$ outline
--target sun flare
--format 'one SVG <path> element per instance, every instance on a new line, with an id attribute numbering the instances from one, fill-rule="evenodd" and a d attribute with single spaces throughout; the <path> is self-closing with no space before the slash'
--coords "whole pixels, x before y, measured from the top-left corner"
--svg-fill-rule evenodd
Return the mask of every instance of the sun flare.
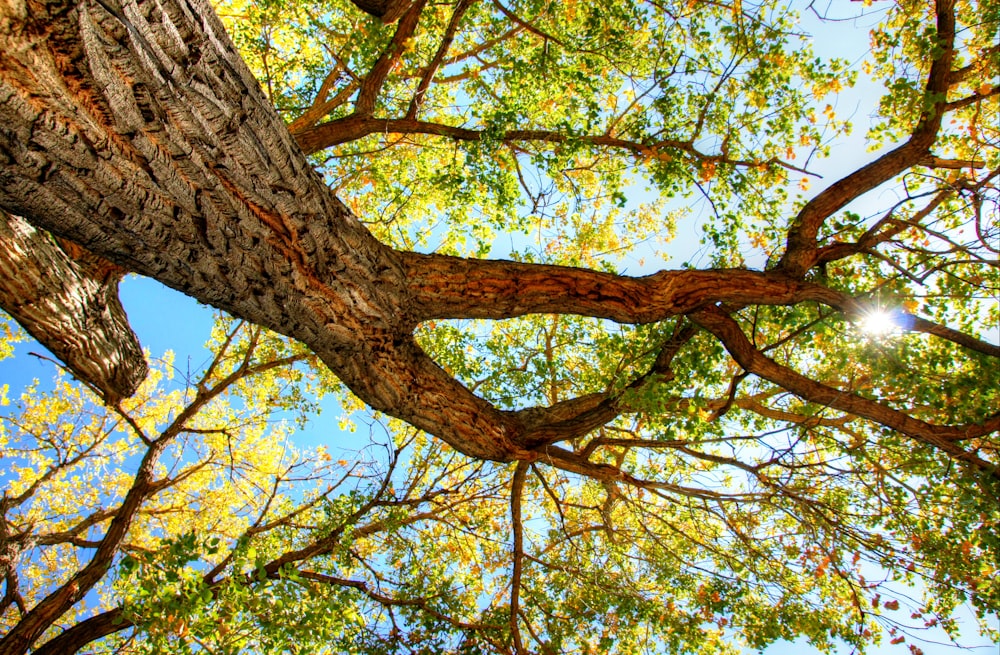
<path id="1" fill-rule="evenodd" d="M 887 335 L 899 329 L 899 325 L 893 312 L 883 309 L 876 309 L 863 314 L 860 323 L 861 330 L 869 335 L 878 336 L 882 336 Z"/>

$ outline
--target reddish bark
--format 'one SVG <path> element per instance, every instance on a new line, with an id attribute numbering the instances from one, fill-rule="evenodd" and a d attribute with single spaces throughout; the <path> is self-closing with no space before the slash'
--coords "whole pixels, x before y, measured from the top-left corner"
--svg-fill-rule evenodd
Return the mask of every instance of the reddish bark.
<path id="1" fill-rule="evenodd" d="M 206 2 L 199 0 L 66 0 L 9 0 L 0 13 L 0 207 L 123 267 L 155 278 L 206 303 L 304 342 L 366 403 L 434 435 L 473 458 L 546 462 L 597 479 L 688 492 L 664 483 L 639 480 L 559 446 L 615 418 L 619 399 L 602 393 L 515 412 L 501 410 L 466 389 L 425 354 L 412 336 L 417 323 L 434 318 L 505 318 L 540 312 L 579 314 L 628 323 L 646 323 L 686 314 L 720 340 L 742 367 L 810 401 L 834 407 L 885 425 L 999 477 L 993 464 L 963 450 L 961 440 L 1000 429 L 997 416 L 968 426 L 939 426 L 813 381 L 764 357 L 728 314 L 741 306 L 817 302 L 850 313 L 853 300 L 810 280 L 804 274 L 822 258 L 815 239 L 824 220 L 852 199 L 927 157 L 940 121 L 941 103 L 929 109 L 908 143 L 828 188 L 803 208 L 789 234 L 787 253 L 775 272 L 736 270 L 666 271 L 640 279 L 569 268 L 402 253 L 380 244 L 322 182 L 265 98 Z M 134 487 L 105 535 L 91 565 L 33 609 L 0 643 L 0 653 L 22 653 L 105 572 L 150 481 L 145 460 Z M 360 87 L 356 116 L 340 124 L 344 137 L 371 132 L 371 112 L 396 50 L 413 30 L 420 13 L 420 2 L 407 6 L 390 48 Z M 954 31 L 950 0 L 938 1 L 938 27 L 946 54 L 932 64 L 927 91 L 947 88 Z M 995 355 L 995 348 L 927 324 L 926 331 Z M 666 377 L 676 348 L 669 343 L 653 372 Z M 95 634 L 109 627 L 95 620 Z"/>

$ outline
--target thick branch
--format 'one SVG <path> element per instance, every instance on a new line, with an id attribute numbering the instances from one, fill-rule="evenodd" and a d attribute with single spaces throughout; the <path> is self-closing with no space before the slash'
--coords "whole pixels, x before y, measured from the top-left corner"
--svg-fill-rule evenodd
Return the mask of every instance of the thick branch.
<path id="1" fill-rule="evenodd" d="M 904 315 L 907 329 L 932 335 L 952 342 L 974 351 L 994 357 L 1000 357 L 1000 347 L 962 332 L 920 317 L 909 315 Z"/>
<path id="2" fill-rule="evenodd" d="M 66 16 L 50 17 L 43 5 L 12 12 L 11 19 L 24 25 L 0 34 L 4 51 L 10 53 L 0 74 L 0 204 L 119 263 L 237 316 L 303 341 L 367 404 L 438 436 L 469 457 L 507 461 L 526 454 L 519 444 L 525 430 L 516 417 L 499 411 L 467 390 L 431 360 L 414 342 L 411 304 L 398 254 L 379 243 L 332 194 L 302 155 L 207 6 L 190 15 L 184 9 L 162 15 L 129 1 L 120 10 L 84 0 Z"/>
<path id="3" fill-rule="evenodd" d="M 77 652 L 88 644 L 115 633 L 132 627 L 132 623 L 125 615 L 121 608 L 114 608 L 105 612 L 95 615 L 76 624 L 48 641 L 38 648 L 34 650 L 32 655 L 69 655 Z"/>
<path id="4" fill-rule="evenodd" d="M 512 553 L 511 598 L 509 621 L 511 633 L 514 645 L 514 652 L 520 655 L 526 652 L 522 642 L 519 626 L 519 604 L 524 554 L 522 513 L 521 508 L 523 489 L 529 463 L 521 461 L 516 466 L 511 485 L 511 523 L 513 535 Z"/>
<path id="5" fill-rule="evenodd" d="M 380 244 L 334 196 L 308 164 L 203 0 L 161 0 L 141 6 L 134 0 L 116 8 L 106 0 L 83 0 L 67 9 L 28 0 L 12 0 L 0 9 L 11 29 L 0 30 L 0 46 L 8 55 L 0 72 L 0 204 L 40 226 L 239 317 L 303 341 L 367 404 L 431 433 L 471 457 L 505 461 L 537 457 L 533 448 L 600 423 L 616 409 L 600 396 L 581 398 L 533 412 L 503 413 L 468 390 L 425 355 L 411 335 L 416 323 L 434 318 L 505 318 L 538 312 L 571 313 L 631 323 L 649 323 L 724 301 L 735 305 L 841 301 L 839 294 L 781 273 L 740 270 L 670 271 L 639 279 L 571 268 L 398 253 Z M 562 461 L 597 475 L 613 474 L 561 454 Z M 377 76 L 368 76 L 369 91 L 378 92 Z M 416 18 L 417 4 L 404 21 Z"/>
<path id="6" fill-rule="evenodd" d="M 0 305 L 37 340 L 59 358 L 83 382 L 99 391 L 110 404 L 133 394 L 149 371 L 137 338 L 131 329 L 117 295 L 118 283 L 124 271 L 110 262 L 69 244 L 66 249 L 60 247 L 51 236 L 34 228 L 21 218 L 0 211 Z"/>
<path id="7" fill-rule="evenodd" d="M 441 255 L 401 253 L 412 302 L 413 318 L 418 321 L 447 318 L 474 318 L 503 319 L 535 313 L 574 314 L 636 324 L 653 322 L 688 312 L 706 303 L 717 302 L 780 305 L 812 300 L 827 302 L 840 296 L 818 285 L 793 280 L 781 273 L 761 272 L 738 269 L 664 271 L 639 278 L 568 267 L 493 260 L 471 260 Z"/>
<path id="8" fill-rule="evenodd" d="M 406 11 L 410 6 L 413 0 L 351 0 L 352 4 L 363 11 L 373 16 L 382 20 L 383 24 L 389 25 L 399 19 Z"/>

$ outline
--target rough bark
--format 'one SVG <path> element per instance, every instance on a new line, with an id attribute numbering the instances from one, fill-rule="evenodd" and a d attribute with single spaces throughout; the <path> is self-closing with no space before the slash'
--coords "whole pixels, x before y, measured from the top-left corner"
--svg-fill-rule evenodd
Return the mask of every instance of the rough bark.
<path id="1" fill-rule="evenodd" d="M 123 269 L 71 243 L 57 244 L 51 236 L 36 229 L 19 217 L 0 212 L 0 306 L 66 365 L 75 376 L 100 392 L 106 401 L 112 404 L 133 394 L 149 371 L 137 338 L 131 329 L 118 297 L 118 283 L 124 273 Z"/>
<path id="2" fill-rule="evenodd" d="M 961 440 L 1000 429 L 996 416 L 974 426 L 937 426 L 808 379 L 763 356 L 729 316 L 735 306 L 816 302 L 850 312 L 850 298 L 805 279 L 804 273 L 819 259 L 816 237 L 824 219 L 859 194 L 925 157 L 941 118 L 927 117 L 908 145 L 839 182 L 805 206 L 790 234 L 788 254 L 776 271 L 667 271 L 640 279 L 576 269 L 396 252 L 377 241 L 323 183 L 266 99 L 204 0 L 8 0 L 0 8 L 0 207 L 123 267 L 155 278 L 206 303 L 304 342 L 366 403 L 433 434 L 472 458 L 547 462 L 598 480 L 673 489 L 668 483 L 644 481 L 556 445 L 612 420 L 619 410 L 615 397 L 600 393 L 518 412 L 502 411 L 470 392 L 425 355 L 412 335 L 417 323 L 436 318 L 505 318 L 538 312 L 570 313 L 640 324 L 686 314 L 720 340 L 747 371 L 771 380 L 802 397 L 881 423 L 996 475 L 995 466 L 964 451 Z M 0 653 L 22 653 L 105 573 L 150 482 L 145 467 L 97 551 L 91 566 L 36 607 L 0 643 Z M 358 93 L 359 133 L 371 128 L 370 115 L 396 50 L 389 49 Z M 408 4 L 393 41 L 394 49 L 414 30 L 422 3 Z M 996 348 L 923 324 L 924 330 L 994 355 Z M 932 67 L 928 90 L 946 85 L 949 60 Z M 655 373 L 668 376 L 670 353 Z M 114 627 L 95 620 L 93 635 Z M 948 20 L 940 20 L 941 35 L 948 38 Z M 951 11 L 949 1 L 941 0 L 939 14 Z"/>
<path id="3" fill-rule="evenodd" d="M 417 322 L 440 317 L 503 318 L 533 312 L 574 313 L 632 323 L 656 321 L 713 304 L 789 304 L 811 300 L 837 305 L 840 296 L 787 271 L 670 271 L 639 279 L 576 269 L 398 253 L 377 242 L 324 185 L 265 98 L 209 7 L 198 0 L 112 4 L 105 0 L 49 4 L 34 0 L 17 0 L 5 6 L 2 30 L 6 58 L 0 90 L 0 205 L 127 268 L 155 278 L 202 301 L 307 343 L 363 401 L 438 436 L 468 456 L 506 461 L 537 456 L 530 451 L 592 424 L 595 408 L 588 398 L 520 412 L 503 412 L 468 391 L 423 353 L 411 335 Z M 395 36 L 411 33 L 419 12 L 411 10 Z M 789 242 L 809 241 L 810 228 L 800 221 Z"/>
<path id="4" fill-rule="evenodd" d="M 6 208 L 133 271 L 148 275 L 214 306 L 306 342 L 363 400 L 438 435 L 466 454 L 493 459 L 509 459 L 519 452 L 517 421 L 468 392 L 427 357 L 413 341 L 411 304 L 398 254 L 376 241 L 322 183 L 273 111 L 207 5 L 186 2 L 115 6 L 95 2 L 67 5 L 26 2 L 5 6 L 3 51 L 10 54 L 2 73 L 0 135 L 0 201 Z"/>

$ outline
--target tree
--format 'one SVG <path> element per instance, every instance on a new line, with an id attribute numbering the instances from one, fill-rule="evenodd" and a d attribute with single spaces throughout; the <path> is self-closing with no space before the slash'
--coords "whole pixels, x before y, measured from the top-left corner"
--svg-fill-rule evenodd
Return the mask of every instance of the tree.
<path id="1" fill-rule="evenodd" d="M 229 6 L 234 37 L 263 83 L 263 91 L 211 10 L 204 3 L 8 3 L 3 10 L 0 207 L 127 270 L 149 275 L 206 303 L 303 342 L 363 403 L 432 435 L 471 459 L 511 463 L 512 574 L 507 614 L 511 648 L 544 650 L 567 636 L 545 598 L 582 608 L 566 581 L 531 586 L 525 568 L 573 570 L 580 536 L 603 530 L 597 553 L 633 548 L 627 562 L 657 561 L 652 579 L 678 581 L 697 563 L 666 535 L 681 535 L 731 587 L 692 586 L 688 615 L 762 626 L 759 644 L 785 633 L 795 613 L 786 606 L 765 621 L 752 585 L 795 587 L 760 563 L 792 558 L 827 583 L 791 594 L 853 609 L 854 629 L 834 629 L 841 638 L 865 641 L 872 592 L 849 552 L 896 570 L 925 569 L 940 607 L 968 597 L 983 614 L 1000 606 L 995 580 L 999 348 L 986 333 L 997 322 L 998 10 L 989 3 L 903 2 L 883 10 L 863 72 L 887 89 L 869 136 L 887 145 L 882 154 L 807 197 L 811 160 L 848 129 L 830 101 L 855 75 L 846 62 L 815 59 L 785 6 L 768 3 L 618 3 L 599 8 L 541 3 L 364 3 L 364 7 L 280 2 Z M 617 274 L 613 252 L 668 233 L 694 194 L 704 196 L 711 263 L 633 277 Z M 552 234 L 540 252 L 518 251 L 516 261 L 486 259 L 496 228 L 509 224 Z M 895 311 L 898 334 L 882 342 L 863 338 L 850 324 L 883 305 Z M 522 502 L 528 497 L 565 538 L 525 542 Z M 23 620 L 5 638 L 2 652 L 24 652 L 45 627 Z M 447 218 L 439 253 L 414 252 L 431 227 L 414 227 L 437 213 Z M 628 202 L 639 179 L 655 187 L 665 202 L 639 208 Z M 86 590 L 63 587 L 51 617 L 68 611 Z M 649 617 L 647 605 L 622 602 L 614 610 Z M 815 639 L 839 619 L 829 616 L 809 633 Z"/>
<path id="2" fill-rule="evenodd" d="M 171 356 L 158 362 L 148 380 L 131 399 L 114 407 L 103 406 L 82 386 L 60 378 L 51 391 L 29 388 L 1 418 L 6 488 L 1 503 L 5 590 L 0 609 L 9 636 L 33 622 L 46 632 L 36 653 L 69 653 L 110 635 L 109 647 L 135 652 L 187 652 L 192 644 L 218 652 L 280 652 L 293 642 L 306 653 L 334 646 L 340 652 L 379 638 L 376 631 L 359 620 L 372 603 L 447 622 L 469 593 L 440 602 L 432 594 L 449 580 L 432 580 L 398 594 L 386 589 L 387 580 L 342 577 L 354 558 L 365 565 L 414 545 L 426 524 L 445 523 L 490 500 L 491 490 L 483 487 L 482 465 L 443 455 L 434 444 L 415 445 L 413 430 L 403 431 L 385 458 L 359 453 L 358 461 L 334 460 L 326 449 L 297 450 L 287 442 L 292 426 L 278 417 L 300 420 L 315 408 L 308 387 L 315 378 L 306 349 L 244 323 L 222 318 L 212 336 L 213 359 L 201 371 L 178 386 Z M 61 615 L 54 614 L 68 588 L 89 592 L 88 601 Z M 394 473 L 401 452 L 410 460 L 405 474 Z"/>

